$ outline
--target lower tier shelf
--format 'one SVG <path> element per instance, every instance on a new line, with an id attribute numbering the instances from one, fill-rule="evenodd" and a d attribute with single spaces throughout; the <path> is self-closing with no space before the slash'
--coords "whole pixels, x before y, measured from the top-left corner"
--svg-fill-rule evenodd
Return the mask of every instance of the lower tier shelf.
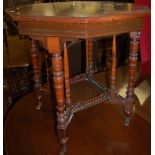
<path id="1" fill-rule="evenodd" d="M 63 126 L 63 128 L 67 128 L 72 118 L 74 113 L 91 107 L 98 104 L 103 103 L 109 103 L 118 104 L 122 106 L 126 105 L 125 104 L 125 98 L 122 97 L 116 94 L 115 98 L 112 98 L 111 95 L 111 89 L 106 86 L 105 86 L 96 80 L 92 75 L 85 73 L 86 74 L 81 74 L 74 77 L 75 78 L 70 79 L 71 99 L 71 103 L 70 108 L 69 110 L 65 110 L 65 120 Z M 47 94 L 48 92 L 49 94 L 54 91 L 50 91 L 49 86 L 47 84 L 42 87 L 42 91 Z M 65 90 L 64 91 L 65 93 Z M 61 129 L 61 126 L 60 127 Z"/>
<path id="2" fill-rule="evenodd" d="M 71 98 L 72 106 L 71 108 L 73 113 L 90 107 L 97 104 L 110 100 L 110 89 L 109 89 L 106 87 L 99 84 L 98 83 L 93 77 L 88 74 L 82 74 L 77 76 L 73 79 L 71 79 Z M 77 95 L 78 93 L 78 97 Z"/>
<path id="3" fill-rule="evenodd" d="M 111 99 L 111 90 L 107 87 L 103 85 L 98 83 L 98 81 L 91 75 L 86 73 L 75 76 L 74 78 L 70 79 L 71 89 L 71 113 L 74 113 L 78 111 L 83 110 L 87 108 L 91 107 L 100 103 L 107 102 L 119 104 L 124 105 L 125 101 L 125 99 L 120 96 L 116 96 L 116 98 L 115 99 Z M 49 85 L 45 84 L 42 88 L 42 91 L 47 94 L 50 94 L 51 91 L 50 90 Z"/>

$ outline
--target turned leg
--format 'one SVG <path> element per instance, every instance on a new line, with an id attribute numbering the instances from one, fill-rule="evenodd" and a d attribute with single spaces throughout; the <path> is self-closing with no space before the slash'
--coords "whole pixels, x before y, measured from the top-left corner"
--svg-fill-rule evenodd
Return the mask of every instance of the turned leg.
<path id="1" fill-rule="evenodd" d="M 36 108 L 38 110 L 41 108 L 42 102 L 41 86 L 41 81 L 40 77 L 41 75 L 39 65 L 39 54 L 38 50 L 36 46 L 36 41 L 34 40 L 31 41 L 31 47 L 32 45 L 31 49 L 32 65 L 33 65 L 34 81 L 34 87 L 35 93 L 37 97 L 38 101 L 38 104 Z"/>
<path id="2" fill-rule="evenodd" d="M 65 89 L 66 103 L 66 110 L 69 114 L 70 111 L 71 105 L 71 99 L 70 88 L 69 73 L 69 66 L 68 53 L 66 45 L 66 43 L 64 43 L 64 71 L 65 85 Z"/>
<path id="3" fill-rule="evenodd" d="M 112 60 L 111 75 L 111 99 L 114 100 L 115 99 L 117 94 L 116 85 L 116 34 L 114 34 L 113 37 L 112 54 Z"/>
<path id="4" fill-rule="evenodd" d="M 133 110 L 134 98 L 134 85 L 136 73 L 137 67 L 137 59 L 139 47 L 139 34 L 136 32 L 131 32 L 130 35 L 130 46 L 129 61 L 129 65 L 128 69 L 129 77 L 127 91 L 126 93 L 125 106 L 124 110 L 125 114 L 125 125 L 128 126 L 129 124 L 130 118 Z"/>
<path id="5" fill-rule="evenodd" d="M 49 55 L 45 54 L 45 59 L 46 63 L 45 61 L 46 65 L 46 79 L 48 87 L 49 89 L 49 75 L 50 77 L 49 73 L 49 69 L 48 56 Z"/>
<path id="6" fill-rule="evenodd" d="M 61 147 L 60 155 L 64 155 L 66 151 L 67 136 L 66 131 L 67 126 L 66 125 L 66 114 L 65 110 L 64 93 L 64 78 L 63 67 L 63 63 L 62 56 L 60 52 L 60 45 L 59 38 L 52 37 L 48 37 L 50 38 L 47 38 L 48 49 L 50 54 L 51 54 L 52 58 L 52 65 L 53 79 L 55 92 L 57 103 L 57 133 L 58 139 L 60 143 Z"/>
<path id="7" fill-rule="evenodd" d="M 93 55 L 92 51 L 93 53 L 92 46 L 93 48 L 93 43 L 92 39 L 88 38 L 86 40 L 86 72 L 91 74 L 95 71 L 94 70 L 93 66 L 94 68 L 93 63 Z"/>

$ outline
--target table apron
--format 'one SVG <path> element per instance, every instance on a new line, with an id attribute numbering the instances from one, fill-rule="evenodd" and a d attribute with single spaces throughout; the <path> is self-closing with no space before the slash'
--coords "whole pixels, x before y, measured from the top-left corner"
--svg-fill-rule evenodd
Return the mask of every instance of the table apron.
<path id="1" fill-rule="evenodd" d="M 73 23 L 53 22 L 41 22 L 37 21 L 31 22 L 25 21 L 20 21 L 18 27 L 19 25 L 19 33 L 22 35 L 30 35 L 45 36 L 49 37 L 50 36 L 59 37 L 63 37 L 82 38 L 88 38 L 101 37 L 113 35 L 114 33 L 118 34 L 120 33 L 124 33 L 134 31 L 138 31 L 142 28 L 144 19 L 143 17 L 139 17 L 135 18 L 132 18 L 119 20 L 115 20 L 103 22 L 103 21 L 98 22 L 84 23 Z"/>

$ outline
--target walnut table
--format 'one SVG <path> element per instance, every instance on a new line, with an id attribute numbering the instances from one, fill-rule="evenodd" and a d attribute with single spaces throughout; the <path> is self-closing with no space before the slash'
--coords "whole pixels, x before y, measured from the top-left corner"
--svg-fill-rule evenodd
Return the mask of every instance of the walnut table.
<path id="1" fill-rule="evenodd" d="M 51 70 L 53 74 L 54 87 L 57 103 L 57 134 L 61 146 L 60 155 L 62 155 L 66 152 L 67 134 L 67 127 L 74 113 L 97 104 L 99 103 L 108 102 L 119 104 L 123 106 L 126 118 L 125 124 L 128 125 L 132 111 L 134 99 L 134 89 L 133 85 L 135 80 L 137 59 L 137 56 L 139 48 L 139 37 L 141 28 L 143 27 L 144 17 L 150 14 L 150 12 L 148 8 L 144 6 L 139 6 L 127 3 L 103 2 L 94 2 L 76 1 L 74 2 L 64 2 L 35 4 L 22 6 L 12 9 L 7 9 L 6 12 L 12 19 L 18 23 L 18 27 L 20 35 L 28 35 L 32 40 L 32 62 L 34 71 L 35 87 L 37 97 L 40 106 L 42 99 L 42 87 L 39 76 L 38 61 L 38 51 L 35 44 L 36 40 L 41 41 L 43 47 L 48 50 L 49 55 L 52 57 L 52 66 Z M 104 37 L 107 36 L 113 36 L 112 51 L 111 85 L 109 88 L 101 85 L 94 79 L 93 68 L 93 61 L 92 52 L 93 40 L 100 37 Z M 125 99 L 118 95 L 116 87 L 116 36 L 123 33 L 130 33 L 130 42 L 129 65 L 129 77 L 127 90 Z M 74 78 L 70 79 L 69 77 L 68 46 L 80 39 L 86 39 L 86 73 L 78 75 Z M 73 102 L 71 99 L 72 89 L 70 89 L 71 85 L 83 83 L 86 82 L 92 86 L 92 91 L 96 89 L 97 93 L 93 93 L 93 96 L 82 100 L 77 100 Z"/>

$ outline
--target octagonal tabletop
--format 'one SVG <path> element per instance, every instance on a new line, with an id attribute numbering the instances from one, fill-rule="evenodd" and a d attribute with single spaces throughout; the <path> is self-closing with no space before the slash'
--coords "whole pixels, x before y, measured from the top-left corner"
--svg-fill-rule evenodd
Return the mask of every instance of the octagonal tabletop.
<path id="1" fill-rule="evenodd" d="M 81 19 L 80 21 L 85 21 L 86 19 L 89 20 L 90 18 L 94 18 L 107 17 L 115 15 L 115 16 L 122 15 L 140 15 L 149 14 L 149 10 L 146 6 L 136 5 L 135 5 L 131 3 L 109 2 L 89 1 L 91 2 L 85 1 L 73 1 L 69 2 L 63 2 L 47 3 L 29 4 L 31 5 L 20 6 L 13 9 L 7 9 L 7 13 L 15 20 L 26 20 L 30 19 L 34 20 L 47 20 L 56 18 L 61 19 L 63 18 L 64 22 L 66 19 L 68 20 L 72 19 L 73 20 L 78 18 L 78 20 Z"/>
<path id="2" fill-rule="evenodd" d="M 129 3 L 107 2 L 93 1 L 87 2 L 89 1 L 72 1 L 70 2 L 66 2 L 44 3 L 32 4 L 18 7 L 10 9 L 6 9 L 7 14 L 15 21 L 18 21 L 19 29 L 19 33 L 24 35 L 35 36 L 37 35 L 41 36 L 72 37 L 80 38 L 95 37 L 100 37 L 110 35 L 114 33 L 123 33 L 142 29 L 143 24 L 143 20 L 145 16 L 150 14 L 150 10 L 145 6 L 137 5 Z"/>

